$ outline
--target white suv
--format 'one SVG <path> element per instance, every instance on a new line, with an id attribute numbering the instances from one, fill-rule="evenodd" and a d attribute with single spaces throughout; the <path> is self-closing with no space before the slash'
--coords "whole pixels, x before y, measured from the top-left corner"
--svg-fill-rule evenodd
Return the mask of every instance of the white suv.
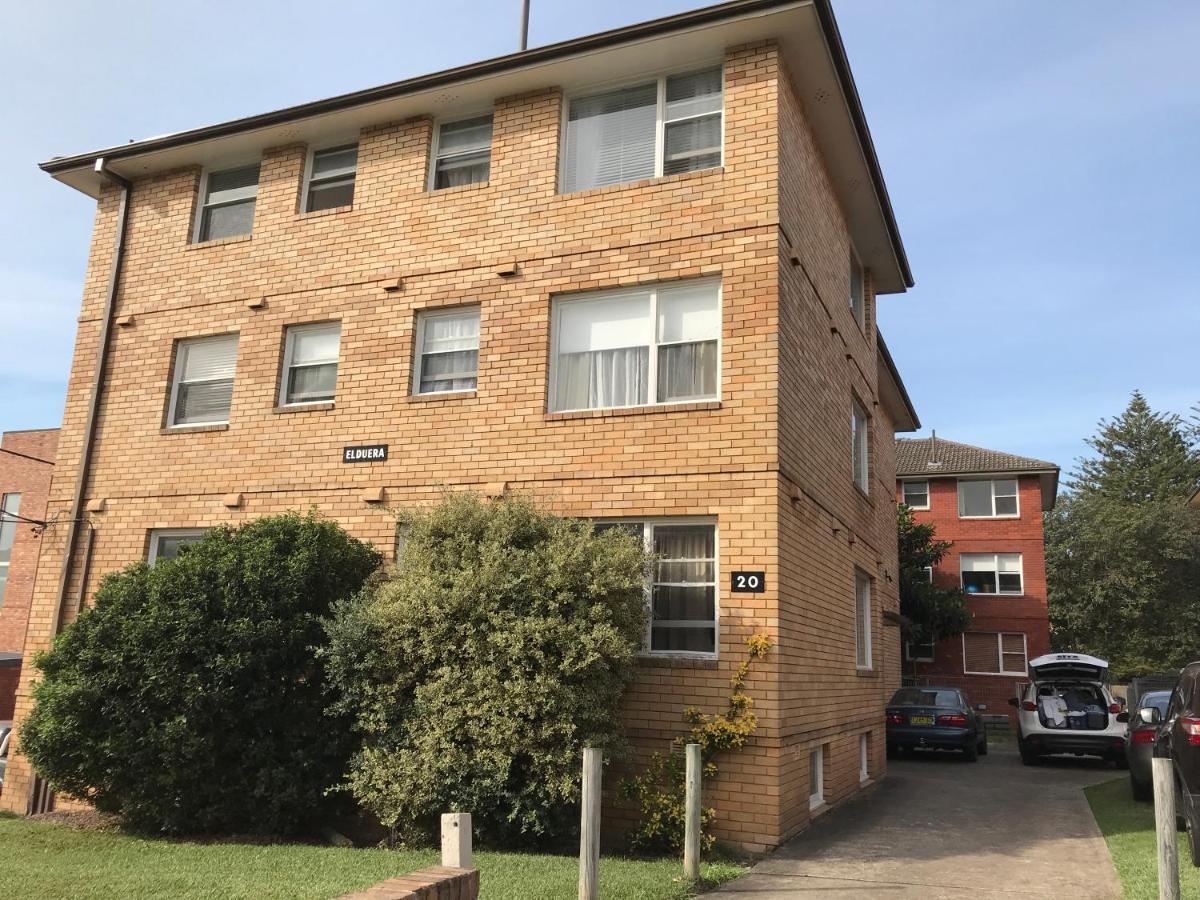
<path id="1" fill-rule="evenodd" d="M 1018 742 L 1022 763 L 1035 766 L 1041 756 L 1058 753 L 1099 756 L 1114 762 L 1119 769 L 1127 768 L 1124 741 L 1128 719 L 1122 703 L 1113 697 L 1107 686 L 1108 662 L 1085 654 L 1057 653 L 1035 658 L 1029 665 L 1034 677 L 1032 682 L 1021 687 L 1018 697 L 1008 701 L 1018 709 Z"/>

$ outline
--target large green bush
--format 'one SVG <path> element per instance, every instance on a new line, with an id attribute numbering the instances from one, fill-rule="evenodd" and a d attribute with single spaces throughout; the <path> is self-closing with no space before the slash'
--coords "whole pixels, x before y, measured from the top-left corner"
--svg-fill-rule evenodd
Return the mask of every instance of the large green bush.
<path id="1" fill-rule="evenodd" d="M 33 690 L 37 705 L 23 727 L 20 743 L 38 770 L 60 791 L 92 801 L 100 810 L 118 813 L 134 828 L 177 833 L 222 832 L 284 833 L 303 827 L 321 814 L 327 788 L 341 780 L 351 749 L 345 724 L 326 717 L 325 677 L 316 649 L 326 639 L 322 619 L 334 602 L 355 594 L 381 562 L 378 553 L 327 520 L 291 514 L 258 520 L 236 529 L 216 528 L 174 560 L 163 560 L 152 569 L 140 563 L 103 579 L 94 601 L 37 661 L 42 677 Z"/>
<path id="2" fill-rule="evenodd" d="M 485 838 L 500 844 L 564 835 L 577 812 L 580 752 L 583 745 L 619 750 L 618 701 L 634 675 L 645 624 L 645 552 L 639 540 L 618 529 L 596 533 L 589 522 L 551 515 L 523 496 L 490 501 L 462 494 L 448 496 L 439 506 L 406 518 L 406 544 L 396 571 L 339 607 L 330 627 L 330 676 L 340 698 L 335 709 L 351 717 L 364 742 L 353 762 L 347 785 L 361 804 L 402 835 L 429 834 L 441 812 L 468 811 Z"/>

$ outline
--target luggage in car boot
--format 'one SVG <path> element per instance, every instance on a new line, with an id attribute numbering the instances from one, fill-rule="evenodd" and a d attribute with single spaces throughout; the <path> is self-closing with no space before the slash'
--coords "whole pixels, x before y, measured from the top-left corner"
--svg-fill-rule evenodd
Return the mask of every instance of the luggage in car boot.
<path id="1" fill-rule="evenodd" d="M 1086 728 L 1093 730 L 1103 730 L 1107 725 L 1107 713 L 1098 706 L 1092 705 L 1087 708 L 1086 715 Z"/>

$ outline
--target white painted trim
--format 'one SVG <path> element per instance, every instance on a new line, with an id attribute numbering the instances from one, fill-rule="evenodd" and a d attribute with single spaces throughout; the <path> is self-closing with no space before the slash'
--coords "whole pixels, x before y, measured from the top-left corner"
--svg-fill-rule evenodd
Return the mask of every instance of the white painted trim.
<path id="1" fill-rule="evenodd" d="M 180 538 L 193 537 L 198 540 L 203 537 L 208 529 L 202 528 L 157 528 L 148 530 L 148 538 L 147 563 L 150 567 L 154 567 L 157 557 L 158 549 L 157 545 L 160 538 L 167 537 L 176 537 Z"/>
<path id="2" fill-rule="evenodd" d="M 909 479 L 901 479 L 901 502 L 913 509 L 927 511 L 931 509 L 930 479 L 924 479 L 913 478 Z M 926 502 L 924 506 L 917 506 L 907 502 L 905 491 L 905 486 L 909 484 L 921 484 L 925 484 L 925 488 Z"/>
<path id="3" fill-rule="evenodd" d="M 956 478 L 956 494 L 958 518 L 963 519 L 1015 519 L 1020 518 L 1021 507 L 1020 502 L 1020 483 L 1018 478 L 1000 477 L 993 476 L 986 478 L 978 478 L 960 477 Z M 991 482 L 991 494 L 992 514 L 980 516 L 976 515 L 964 515 L 963 510 L 961 487 L 962 482 Z M 996 514 L 996 482 L 1001 480 L 1008 481 L 1013 481 L 1016 485 L 1015 497 L 1017 510 L 1015 514 Z"/>
<path id="4" fill-rule="evenodd" d="M 986 551 L 982 552 L 964 552 L 959 554 L 960 572 L 960 587 L 968 597 L 1025 597 L 1025 583 L 1023 567 L 1023 553 L 1012 551 L 1002 551 L 990 553 Z M 967 592 L 965 588 L 963 561 L 964 557 L 984 557 L 990 555 L 995 557 L 993 570 L 997 588 L 995 592 Z M 1018 560 L 1018 571 L 1021 581 L 1021 590 L 1016 592 L 999 590 L 999 577 L 1000 573 L 998 557 L 1002 555 L 1009 556 L 1016 556 Z"/>
<path id="5" fill-rule="evenodd" d="M 813 755 L 817 756 L 816 775 L 816 785 L 810 783 L 809 810 L 814 811 L 825 804 L 825 745 L 821 744 L 810 749 L 809 768 L 811 782 Z"/>
<path id="6" fill-rule="evenodd" d="M 330 400 L 293 402 L 288 400 L 287 394 L 290 371 L 292 367 L 292 357 L 294 350 L 294 342 L 296 334 L 324 330 L 336 327 L 338 331 L 338 356 L 332 361 L 340 368 L 340 349 L 342 325 L 340 319 L 320 322 L 290 325 L 285 326 L 285 344 L 280 371 L 277 401 L 279 407 L 298 408 L 332 402 L 336 399 L 336 374 L 335 378 L 335 397 Z"/>
<path id="7" fill-rule="evenodd" d="M 411 390 L 413 396 L 434 396 L 441 394 L 460 393 L 464 390 L 477 390 L 478 386 L 483 332 L 482 325 L 481 304 L 475 303 L 443 308 L 421 310 L 417 312 L 415 325 L 416 329 Z M 464 318 L 472 309 L 479 322 L 477 345 L 476 385 L 475 389 L 461 389 L 445 391 L 436 391 L 420 392 L 420 384 L 424 349 L 424 323 L 430 319 L 443 318 Z"/>
<path id="8" fill-rule="evenodd" d="M 964 632 L 961 636 L 963 668 L 963 674 L 970 675 L 980 675 L 1021 678 L 1027 678 L 1029 669 L 1027 635 L 1023 632 L 972 632 L 976 634 L 995 634 L 997 639 L 998 665 L 1002 668 L 1004 655 L 1002 637 L 1006 635 L 1020 635 L 1022 639 L 1024 660 L 1024 671 L 1019 673 L 1011 672 L 980 672 L 967 669 L 967 664 L 965 646 L 965 638 L 968 632 Z"/>

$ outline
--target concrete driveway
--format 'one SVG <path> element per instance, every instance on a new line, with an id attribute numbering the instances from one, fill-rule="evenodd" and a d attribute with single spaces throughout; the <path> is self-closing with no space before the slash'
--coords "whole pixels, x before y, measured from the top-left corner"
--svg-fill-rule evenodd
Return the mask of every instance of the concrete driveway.
<path id="1" fill-rule="evenodd" d="M 974 897 L 1025 897 L 1096 900 L 1120 897 L 1120 888 L 1108 851 L 1082 791 L 1084 786 L 1127 775 L 1097 760 L 1054 759 L 1039 767 L 1023 767 L 1015 750 L 993 746 L 991 754 L 972 765 L 951 754 L 932 754 L 889 761 L 889 773 L 872 794 L 821 816 L 807 831 L 714 895 L 722 900 L 773 900 L 810 895 L 831 899 L 873 897 L 928 899 Z"/>

